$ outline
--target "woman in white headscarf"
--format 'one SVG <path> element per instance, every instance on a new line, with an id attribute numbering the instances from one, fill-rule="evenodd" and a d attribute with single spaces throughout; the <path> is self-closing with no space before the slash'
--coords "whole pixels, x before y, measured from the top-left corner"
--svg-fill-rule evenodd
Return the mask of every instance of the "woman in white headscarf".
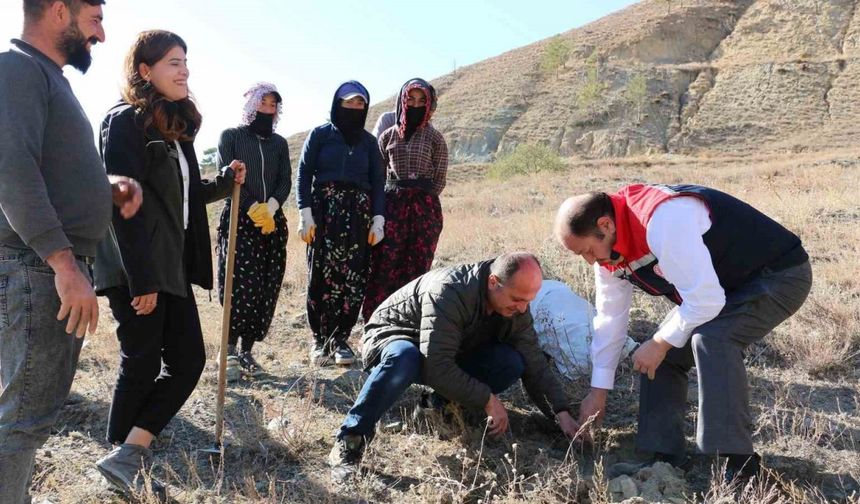
<path id="1" fill-rule="evenodd" d="M 251 354 L 254 343 L 265 338 L 271 323 L 285 271 L 288 230 L 287 222 L 281 207 L 289 195 L 291 187 L 291 167 L 287 139 L 273 132 L 281 115 L 282 98 L 273 84 L 260 82 L 244 93 L 246 100 L 240 127 L 226 129 L 221 135 L 218 147 L 218 163 L 225 159 L 241 159 L 247 167 L 246 183 L 241 191 L 228 350 L 227 365 L 228 380 L 235 381 L 244 373 L 253 376 L 262 372 L 262 368 Z M 222 212 L 218 232 L 218 266 L 219 298 L 223 304 L 230 208 L 233 203 L 229 198 Z"/>

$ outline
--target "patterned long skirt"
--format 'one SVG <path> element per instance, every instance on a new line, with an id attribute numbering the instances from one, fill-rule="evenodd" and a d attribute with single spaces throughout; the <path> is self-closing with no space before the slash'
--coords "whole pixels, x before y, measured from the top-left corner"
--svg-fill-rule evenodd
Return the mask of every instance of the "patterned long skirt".
<path id="1" fill-rule="evenodd" d="M 386 192 L 386 216 L 384 240 L 373 249 L 371 261 L 371 272 L 361 314 L 366 322 L 373 312 L 385 299 L 407 283 L 430 270 L 443 226 L 443 217 L 439 197 L 417 188 L 404 188 L 400 187 Z"/>
<path id="2" fill-rule="evenodd" d="M 249 350 L 255 341 L 262 341 L 267 333 L 271 324 L 285 272 L 287 252 L 288 226 L 283 211 L 279 209 L 274 217 L 276 226 L 275 231 L 267 235 L 262 234 L 245 212 L 240 211 L 237 229 L 236 251 L 233 278 L 232 305 L 230 321 L 230 344 L 236 344 L 241 336 L 243 349 Z M 219 299 L 223 306 L 230 212 L 231 204 L 228 199 L 222 212 L 218 228 L 216 248 L 218 259 L 218 287 Z"/>
<path id="3" fill-rule="evenodd" d="M 359 314 L 364 295 L 370 260 L 370 246 L 367 241 L 371 217 L 370 212 L 370 197 L 365 191 L 351 184 L 335 183 L 326 183 L 314 189 L 312 196 L 312 210 L 317 227 L 314 241 L 307 248 L 308 278 L 307 309 L 308 322 L 317 343 L 323 344 L 330 350 L 347 340 Z"/>

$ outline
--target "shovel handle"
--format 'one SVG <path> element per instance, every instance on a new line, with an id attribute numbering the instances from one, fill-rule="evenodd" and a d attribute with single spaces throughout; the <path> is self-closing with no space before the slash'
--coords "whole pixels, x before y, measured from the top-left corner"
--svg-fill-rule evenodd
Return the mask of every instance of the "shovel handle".
<path id="1" fill-rule="evenodd" d="M 240 194 L 241 184 L 234 184 L 231 199 L 231 203 L 225 277 L 223 310 L 222 314 L 221 333 L 218 373 L 218 386 L 216 408 L 215 440 L 217 446 L 223 447 L 224 405 L 225 401 L 227 348 L 229 339 L 232 302 L 233 277 L 235 257 L 236 241 L 238 223 Z"/>

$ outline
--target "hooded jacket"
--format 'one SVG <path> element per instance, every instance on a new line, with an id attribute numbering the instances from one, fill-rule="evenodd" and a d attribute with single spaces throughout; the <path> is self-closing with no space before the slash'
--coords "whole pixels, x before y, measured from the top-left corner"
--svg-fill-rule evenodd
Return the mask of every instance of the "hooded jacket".
<path id="1" fill-rule="evenodd" d="M 337 109 L 340 105 L 340 101 L 337 97 L 341 88 L 349 85 L 359 87 L 369 97 L 366 88 L 356 81 L 350 81 L 341 85 L 336 92 L 332 101 L 330 121 L 313 129 L 306 138 L 299 161 L 296 180 L 298 209 L 311 206 L 311 194 L 313 189 L 327 182 L 340 182 L 351 183 L 370 193 L 373 215 L 384 215 L 384 193 L 385 175 L 375 137 L 366 131 L 362 131 L 361 141 L 353 147 L 349 146 L 341 132 L 334 123 Z"/>
<path id="2" fill-rule="evenodd" d="M 398 290 L 377 308 L 366 325 L 361 344 L 364 361 L 368 367 L 375 365 L 383 348 L 392 341 L 407 340 L 417 345 L 424 358 L 422 370 L 422 383 L 431 387 L 446 398 L 474 408 L 484 408 L 491 393 L 489 386 L 470 376 L 457 365 L 455 358 L 495 339 L 511 346 L 522 355 L 526 367 L 521 381 L 532 400 L 548 416 L 569 409 L 567 398 L 539 345 L 535 331 L 532 317 L 529 311 L 509 318 L 487 315 L 487 286 L 492 260 L 472 264 L 460 265 L 431 271 L 417 278 Z"/>

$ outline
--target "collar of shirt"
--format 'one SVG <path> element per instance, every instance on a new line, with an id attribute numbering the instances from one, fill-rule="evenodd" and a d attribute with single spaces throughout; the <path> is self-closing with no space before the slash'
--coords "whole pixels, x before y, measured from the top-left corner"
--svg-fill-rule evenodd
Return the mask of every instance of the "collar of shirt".
<path id="1" fill-rule="evenodd" d="M 11 44 L 18 50 L 30 56 L 38 59 L 52 68 L 58 70 L 62 75 L 63 71 L 62 68 L 54 61 L 35 47 L 25 41 L 18 39 L 11 39 Z"/>

